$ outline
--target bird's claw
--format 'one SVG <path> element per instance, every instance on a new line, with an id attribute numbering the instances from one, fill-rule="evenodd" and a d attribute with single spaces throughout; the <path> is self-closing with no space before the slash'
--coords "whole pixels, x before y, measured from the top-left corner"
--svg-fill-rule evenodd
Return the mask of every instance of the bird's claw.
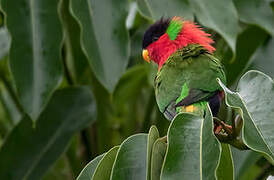
<path id="1" fill-rule="evenodd" d="M 243 142 L 241 138 L 240 137 L 240 132 L 242 128 L 243 123 L 242 119 L 238 114 L 234 120 L 234 121 L 232 124 L 232 126 L 227 124 L 219 119 L 214 117 L 214 124 L 218 126 L 214 127 L 214 132 L 217 138 L 222 142 L 224 142 L 230 144 L 235 147 L 241 150 L 245 150 L 249 149 Z"/>

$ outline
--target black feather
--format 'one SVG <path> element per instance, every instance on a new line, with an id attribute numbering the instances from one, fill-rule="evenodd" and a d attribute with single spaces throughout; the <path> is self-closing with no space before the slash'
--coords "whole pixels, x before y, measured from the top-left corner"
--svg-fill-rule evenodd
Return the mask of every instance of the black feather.
<path id="1" fill-rule="evenodd" d="M 210 108 L 214 117 L 216 117 L 219 111 L 220 106 L 222 98 L 221 99 L 220 92 L 218 91 L 214 92 L 210 92 L 196 89 L 191 89 L 189 92 L 188 96 L 183 99 L 175 105 L 175 107 L 186 106 L 193 104 L 200 101 L 208 101 L 209 103 Z"/>
<path id="2" fill-rule="evenodd" d="M 188 95 L 183 99 L 181 101 L 177 103 L 175 107 L 186 106 L 193 104 L 200 101 L 208 101 L 210 97 L 214 95 L 215 93 L 216 92 L 202 91 L 204 90 L 194 89 L 190 89 Z"/>
<path id="3" fill-rule="evenodd" d="M 157 41 L 166 31 L 169 25 L 170 21 L 170 19 L 168 18 L 166 19 L 162 18 L 156 22 L 148 28 L 143 37 L 143 41 L 142 46 L 143 49 L 147 48 L 151 43 Z"/>
<path id="4" fill-rule="evenodd" d="M 219 111 L 221 105 L 221 101 L 222 99 L 219 94 L 220 93 L 215 93 L 215 95 L 210 98 L 209 101 L 209 105 L 212 112 L 213 117 L 216 117 Z"/>

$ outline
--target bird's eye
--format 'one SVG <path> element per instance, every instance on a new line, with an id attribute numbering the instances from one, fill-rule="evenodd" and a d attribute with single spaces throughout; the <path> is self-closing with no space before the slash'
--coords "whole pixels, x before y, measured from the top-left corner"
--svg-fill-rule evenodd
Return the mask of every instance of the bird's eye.
<path id="1" fill-rule="evenodd" d="M 154 36 L 152 40 L 154 42 L 158 40 L 160 38 L 156 36 Z"/>

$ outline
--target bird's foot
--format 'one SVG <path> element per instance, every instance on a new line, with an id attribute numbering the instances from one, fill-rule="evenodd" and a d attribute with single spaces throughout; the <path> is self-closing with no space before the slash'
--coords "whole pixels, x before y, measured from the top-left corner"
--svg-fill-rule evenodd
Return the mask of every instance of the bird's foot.
<path id="1" fill-rule="evenodd" d="M 229 125 L 222 121 L 217 118 L 214 117 L 214 123 L 217 125 L 215 129 L 214 130 L 215 134 L 219 134 L 223 129 L 228 135 L 232 135 L 233 134 L 233 130 L 232 126 Z"/>
<path id="2" fill-rule="evenodd" d="M 234 120 L 232 124 L 232 126 L 227 124 L 219 119 L 214 117 L 214 133 L 218 139 L 222 142 L 230 144 L 235 147 L 241 150 L 245 150 L 249 149 L 243 142 L 240 136 L 240 132 L 242 128 L 242 120 L 240 116 L 237 116 Z"/>

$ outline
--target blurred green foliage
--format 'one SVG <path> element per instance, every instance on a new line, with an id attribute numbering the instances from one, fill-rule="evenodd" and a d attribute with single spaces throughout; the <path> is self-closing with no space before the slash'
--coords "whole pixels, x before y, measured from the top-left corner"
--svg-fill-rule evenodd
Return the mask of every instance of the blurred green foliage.
<path id="1" fill-rule="evenodd" d="M 141 132 L 148 132 L 151 125 L 156 125 L 161 137 L 167 134 L 169 123 L 158 110 L 154 95 L 153 82 L 156 70 L 155 66 L 143 62 L 141 55 L 142 34 L 149 25 L 161 17 L 182 16 L 186 19 L 197 21 L 207 32 L 211 33 L 215 43 L 216 50 L 215 54 L 225 66 L 229 85 L 232 90 L 241 76 L 246 70 L 255 69 L 262 71 L 274 78 L 274 12 L 274 1 L 270 0 L 126 0 L 116 2 L 109 0 L 1 0 L 0 33 L 0 179 L 75 179 L 86 164 L 92 159 L 98 155 L 108 151 L 112 147 L 118 145 L 129 136 Z M 233 153 L 235 175 L 235 179 L 249 179 L 257 177 L 264 178 L 273 171 L 273 167 L 260 155 L 246 154 L 242 157 L 236 149 Z M 235 112 L 222 109 L 219 117 L 226 118 Z M 140 135 L 140 141 L 145 141 Z M 110 153 L 109 158 L 114 155 Z"/>

